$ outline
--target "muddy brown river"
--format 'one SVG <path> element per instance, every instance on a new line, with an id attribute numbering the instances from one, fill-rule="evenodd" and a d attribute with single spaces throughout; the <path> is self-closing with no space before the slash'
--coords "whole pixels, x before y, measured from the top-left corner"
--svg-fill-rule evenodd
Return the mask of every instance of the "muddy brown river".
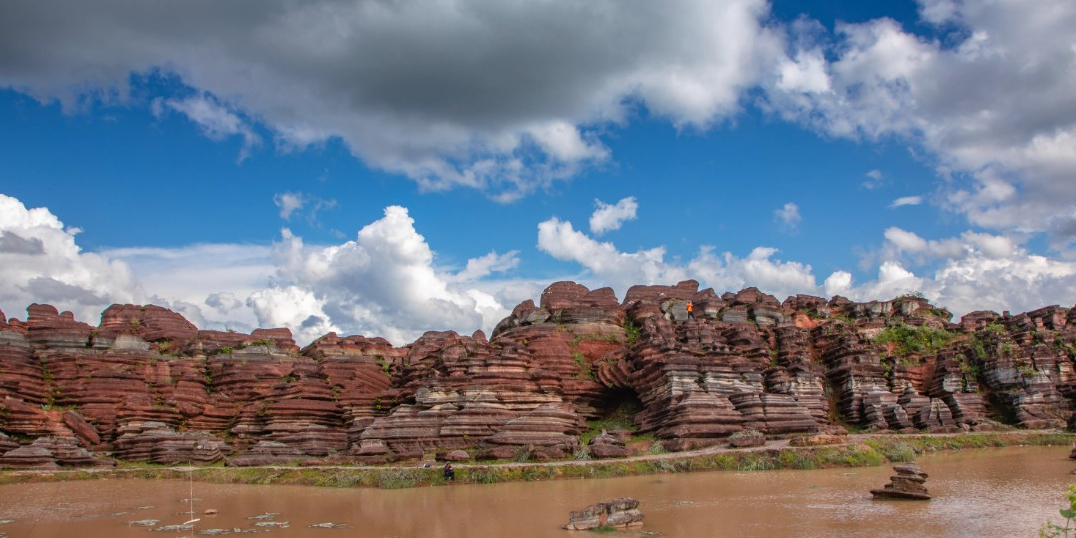
<path id="1" fill-rule="evenodd" d="M 190 482 L 119 479 L 0 486 L 0 538 L 166 538 L 215 535 L 274 538 L 522 538 L 590 536 L 561 530 L 569 511 L 619 496 L 637 497 L 646 520 L 642 528 L 606 536 L 727 537 L 1033 537 L 1049 518 L 1058 523 L 1066 485 L 1076 480 L 1070 473 L 1076 466 L 1065 447 L 1022 447 L 960 451 L 921 457 L 917 462 L 930 476 L 926 484 L 934 498 L 928 502 L 872 500 L 869 490 L 887 484 L 892 467 L 800 471 L 722 472 L 656 475 L 610 479 L 431 487 L 401 490 L 337 489 L 290 486 L 248 486 L 193 483 L 196 522 L 191 530 L 168 530 L 189 520 Z"/>

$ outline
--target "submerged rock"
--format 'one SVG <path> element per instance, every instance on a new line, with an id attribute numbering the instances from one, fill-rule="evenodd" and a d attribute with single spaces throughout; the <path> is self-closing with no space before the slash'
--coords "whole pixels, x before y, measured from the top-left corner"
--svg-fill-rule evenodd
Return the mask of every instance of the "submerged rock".
<path id="1" fill-rule="evenodd" d="M 618 498 L 610 501 L 602 502 L 590 506 L 583 510 L 570 512 L 569 523 L 562 528 L 566 530 L 589 530 L 601 527 L 626 527 L 641 526 L 643 522 L 643 515 L 638 508 L 639 501 L 631 498 Z"/>
<path id="2" fill-rule="evenodd" d="M 875 498 L 912 500 L 927 500 L 931 498 L 927 490 L 923 485 L 928 475 L 924 472 L 914 463 L 894 466 L 897 476 L 891 477 L 891 482 L 880 489 L 870 490 Z"/>
<path id="3" fill-rule="evenodd" d="M 189 530 L 193 530 L 193 525 L 185 524 L 177 524 L 173 525 L 168 525 L 151 529 L 152 531 L 163 532 L 176 532 Z"/>

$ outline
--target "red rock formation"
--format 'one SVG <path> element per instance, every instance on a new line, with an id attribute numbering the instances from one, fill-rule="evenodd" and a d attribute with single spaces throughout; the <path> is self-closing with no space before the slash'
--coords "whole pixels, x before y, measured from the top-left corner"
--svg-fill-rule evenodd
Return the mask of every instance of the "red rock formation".
<path id="1" fill-rule="evenodd" d="M 92 327 L 48 305 L 31 305 L 26 322 L 0 320 L 0 429 L 0 451 L 13 452 L 12 439 L 47 439 L 126 459 L 163 462 L 214 461 L 226 456 L 232 464 L 354 456 L 373 461 L 419 458 L 428 451 L 500 458 L 526 454 L 535 459 L 564 457 L 578 450 L 587 420 L 607 417 L 627 401 L 633 410 L 631 433 L 651 433 L 673 450 L 726 442 L 735 431 L 756 430 L 768 437 L 842 432 L 841 424 L 890 431 L 990 429 L 1004 423 L 1027 427 L 1052 427 L 1071 422 L 1076 389 L 1076 312 L 1052 306 L 1013 316 L 977 311 L 953 325 L 947 312 L 916 296 L 857 304 L 844 298 L 790 297 L 782 303 L 755 288 L 720 295 L 689 280 L 673 286 L 635 286 L 620 304 L 610 288 L 593 290 L 567 281 L 549 286 L 538 303 L 524 301 L 487 337 L 435 331 L 400 349 L 379 338 L 327 335 L 299 351 L 288 329 L 259 329 L 249 334 L 199 330 L 178 314 L 157 306 L 116 305 L 103 312 L 100 327 Z M 908 351 L 907 343 L 878 339 L 882 333 L 941 338 Z M 622 441 L 588 446 L 594 457 L 616 457 L 627 450 Z M 28 465 L 51 464 L 39 445 L 13 456 Z M 694 317 L 687 316 L 686 302 L 694 303 Z"/>
<path id="2" fill-rule="evenodd" d="M 6 453 L 10 451 L 19 447 L 18 442 L 12 439 L 6 435 L 0 432 L 0 456 L 2 456 Z"/>
<path id="3" fill-rule="evenodd" d="M 68 439 L 49 437 L 41 437 L 34 440 L 31 444 L 6 451 L 0 459 L 0 468 L 19 469 L 54 469 L 65 467 L 105 466 L 112 464 L 97 458 L 87 450 L 78 446 L 72 441 Z"/>
<path id="4" fill-rule="evenodd" d="M 149 342 L 163 341 L 184 342 L 191 340 L 197 335 L 198 329 L 179 314 L 167 309 L 154 305 L 143 306 L 126 304 L 111 306 L 102 313 L 99 329 L 101 335 L 107 337 L 121 335 L 132 335 Z"/>
<path id="5" fill-rule="evenodd" d="M 609 501 L 597 503 L 582 510 L 570 512 L 569 521 L 563 528 L 567 530 L 591 530 L 608 527 L 624 528 L 641 526 L 643 522 L 643 515 L 638 508 L 639 501 L 629 498 L 619 498 Z"/>
<path id="6" fill-rule="evenodd" d="M 121 428 L 115 444 L 116 448 L 114 453 L 117 458 L 134 461 L 141 461 L 165 465 L 184 464 L 211 464 L 223 460 L 225 455 L 231 452 L 231 448 L 222 440 L 216 438 L 205 432 L 177 432 L 164 423 L 150 421 L 146 422 L 130 423 Z"/>

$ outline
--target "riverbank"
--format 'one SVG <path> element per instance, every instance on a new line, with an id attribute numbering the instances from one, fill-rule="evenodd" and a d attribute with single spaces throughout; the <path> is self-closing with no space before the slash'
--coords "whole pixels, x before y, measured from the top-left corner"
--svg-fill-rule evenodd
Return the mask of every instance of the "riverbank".
<path id="1" fill-rule="evenodd" d="M 764 446 L 736 449 L 719 446 L 684 452 L 656 454 L 609 460 L 575 460 L 534 463 L 522 462 L 493 462 L 455 465 L 455 482 L 476 484 L 585 478 L 607 478 L 638 475 L 703 471 L 759 471 L 781 469 L 809 469 L 874 466 L 911 461 L 921 454 L 945 450 L 1018 446 L 1071 446 L 1075 434 L 1059 431 L 1010 431 L 1004 432 L 945 434 L 860 434 L 847 436 L 843 443 L 817 446 L 794 446 L 788 439 L 768 441 Z M 333 465 L 236 468 L 220 466 L 198 467 L 167 467 L 124 463 L 119 467 L 69 470 L 36 470 L 0 471 L 0 484 L 55 481 L 124 478 L 159 479 L 188 479 L 219 484 L 280 484 L 328 487 L 363 487 L 389 489 L 448 485 L 439 466 L 425 467 L 421 464 L 376 466 Z"/>

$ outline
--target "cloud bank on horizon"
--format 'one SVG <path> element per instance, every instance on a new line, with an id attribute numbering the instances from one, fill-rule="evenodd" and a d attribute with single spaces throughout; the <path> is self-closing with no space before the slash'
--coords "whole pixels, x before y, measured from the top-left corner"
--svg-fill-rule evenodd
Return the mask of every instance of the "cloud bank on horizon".
<path id="1" fill-rule="evenodd" d="M 428 197 L 471 188 L 496 203 L 521 204 L 552 189 L 571 189 L 572 178 L 618 164 L 613 139 L 648 122 L 662 123 L 687 136 L 728 129 L 752 114 L 807 130 L 825 139 L 905 146 L 935 172 L 928 190 L 891 197 L 884 211 L 929 207 L 965 230 L 931 238 L 908 223 L 892 222 L 853 267 L 817 273 L 811 262 L 786 259 L 761 241 L 741 257 L 715 243 L 721 238 L 693 239 L 690 255 L 669 256 L 670 244 L 633 245 L 617 232 L 658 219 L 641 193 L 587 201 L 589 234 L 551 211 L 513 248 L 445 265 L 421 231 L 439 226 L 413 217 L 406 203 L 385 202 L 383 217 L 362 223 L 335 243 L 306 241 L 291 229 L 339 203 L 295 190 L 275 192 L 268 211 L 288 225 L 260 243 L 191 241 L 185 246 L 82 249 L 76 229 L 46 207 L 29 208 L 17 197 L 0 193 L 0 306 L 11 316 L 31 302 L 49 302 L 92 321 L 108 303 L 153 302 L 178 310 L 200 327 L 288 326 L 303 343 L 329 331 L 385 336 L 399 345 L 429 329 L 488 330 L 515 306 L 558 278 L 614 288 L 620 296 L 633 284 L 672 283 L 691 277 L 720 292 L 754 286 L 779 297 L 801 293 L 871 300 L 917 291 L 958 313 L 984 309 L 1017 311 L 1076 300 L 1076 91 L 1076 6 L 1067 0 L 967 2 L 955 0 L 919 0 L 916 21 L 879 17 L 827 26 L 808 15 L 782 20 L 764 0 L 549 3 L 476 1 L 435 3 L 366 1 L 129 3 L 109 0 L 92 4 L 73 1 L 11 3 L 0 21 L 0 87 L 79 117 L 117 106 L 146 108 L 155 118 L 186 118 L 209 140 L 239 144 L 236 167 L 261 153 L 304 155 L 337 141 L 367 167 L 408 178 Z M 811 220 L 826 218 L 792 196 L 770 209 L 774 226 L 784 234 L 808 241 Z M 861 179 L 864 190 L 880 189 L 890 178 L 873 168 Z M 542 257 L 562 263 L 555 272 L 527 270 Z M 157 79 L 171 80 L 171 92 L 147 91 Z"/>

